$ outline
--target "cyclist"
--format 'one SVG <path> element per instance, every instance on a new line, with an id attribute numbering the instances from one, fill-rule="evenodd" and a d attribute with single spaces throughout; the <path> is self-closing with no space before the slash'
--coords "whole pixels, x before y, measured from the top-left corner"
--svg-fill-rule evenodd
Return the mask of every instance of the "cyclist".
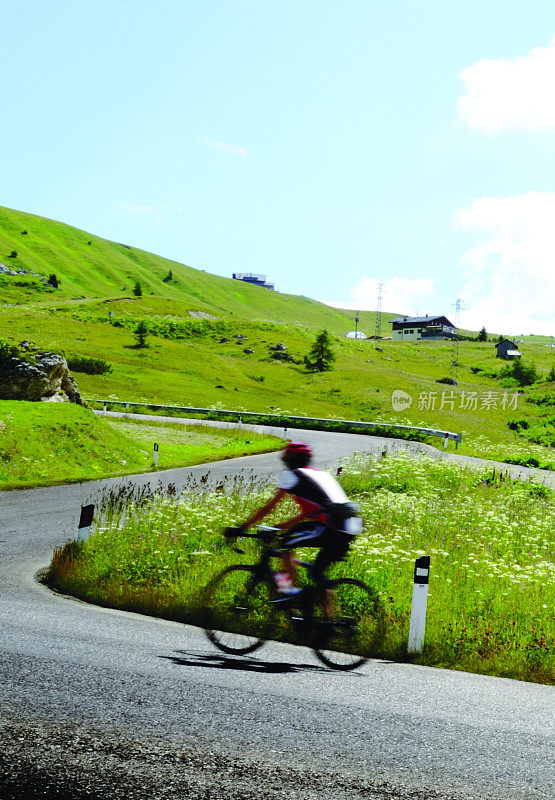
<path id="1" fill-rule="evenodd" d="M 251 526 L 255 525 L 268 516 L 285 497 L 291 496 L 299 506 L 300 513 L 276 526 L 285 532 L 278 546 L 284 551 L 281 556 L 284 572 L 275 574 L 278 588 L 283 597 L 274 602 L 286 601 L 302 590 L 294 587 L 296 572 L 292 549 L 299 546 L 321 548 L 313 564 L 315 580 L 321 579 L 325 570 L 333 563 L 344 558 L 355 535 L 362 532 L 362 520 L 355 505 L 350 502 L 343 489 L 330 473 L 309 466 L 313 454 L 309 446 L 300 442 L 291 442 L 283 450 L 281 456 L 286 468 L 281 475 L 277 490 L 271 499 L 257 510 L 240 526 L 226 529 L 226 536 L 239 536 Z"/>

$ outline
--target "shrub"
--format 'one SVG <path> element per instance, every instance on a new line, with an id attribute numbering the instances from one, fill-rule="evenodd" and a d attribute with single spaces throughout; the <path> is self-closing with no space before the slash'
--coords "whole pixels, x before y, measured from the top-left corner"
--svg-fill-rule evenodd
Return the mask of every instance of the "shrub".
<path id="1" fill-rule="evenodd" d="M 140 282 L 136 281 L 133 288 L 133 292 L 134 296 L 139 297 L 143 296 L 142 295 L 142 287 Z"/>
<path id="2" fill-rule="evenodd" d="M 519 386 L 520 385 L 518 381 L 514 378 L 510 377 L 506 378 L 503 378 L 500 383 L 503 388 L 515 388 Z"/>
<path id="3" fill-rule="evenodd" d="M 529 428 L 529 421 L 526 419 L 520 418 L 522 419 L 509 419 L 507 422 L 507 426 L 511 429 L 519 432 L 524 429 L 524 430 Z"/>
<path id="4" fill-rule="evenodd" d="M 20 350 L 14 345 L 4 340 L 0 339 L 0 368 L 7 367 L 12 358 L 20 358 L 21 356 Z"/>
<path id="5" fill-rule="evenodd" d="M 68 367 L 73 371 L 96 375 L 106 374 L 112 372 L 112 366 L 107 362 L 101 359 L 78 356 L 73 356 L 67 358 Z"/>
<path id="6" fill-rule="evenodd" d="M 555 406 L 555 394 L 551 392 L 549 393 L 534 395 L 530 395 L 525 398 L 527 402 L 539 405 Z"/>
<path id="7" fill-rule="evenodd" d="M 522 358 L 517 358 L 499 372 L 499 378 L 514 378 L 520 386 L 527 386 L 532 384 L 540 378 L 539 374 L 535 365 L 533 362 L 527 363 L 522 360 Z"/>

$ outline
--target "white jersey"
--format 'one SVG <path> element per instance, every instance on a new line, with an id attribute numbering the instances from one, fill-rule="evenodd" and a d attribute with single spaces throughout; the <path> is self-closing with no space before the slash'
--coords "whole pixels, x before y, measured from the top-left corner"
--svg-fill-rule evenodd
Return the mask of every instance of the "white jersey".
<path id="1" fill-rule="evenodd" d="M 281 475 L 278 487 L 292 496 L 306 516 L 311 519 L 331 527 L 336 527 L 331 519 L 330 510 L 332 506 L 342 506 L 349 503 L 349 499 L 336 479 L 328 472 L 309 467 L 286 470 Z M 362 528 L 360 517 L 353 515 L 351 519 L 347 521 L 345 532 L 352 533 L 359 533 Z"/>

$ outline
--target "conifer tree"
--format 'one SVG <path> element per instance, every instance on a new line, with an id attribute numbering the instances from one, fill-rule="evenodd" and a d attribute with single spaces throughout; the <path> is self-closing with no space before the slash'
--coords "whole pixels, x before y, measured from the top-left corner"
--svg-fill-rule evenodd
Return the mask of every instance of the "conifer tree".
<path id="1" fill-rule="evenodd" d="M 304 357 L 304 362 L 308 371 L 317 372 L 321 372 L 332 369 L 332 365 L 335 360 L 335 355 L 332 348 L 332 341 L 328 332 L 324 329 L 316 338 L 309 354 Z"/>
<path id="2" fill-rule="evenodd" d="M 138 325 L 134 332 L 136 340 L 136 348 L 144 348 L 149 346 L 146 343 L 146 338 L 148 334 L 148 329 L 145 322 L 141 321 Z"/>

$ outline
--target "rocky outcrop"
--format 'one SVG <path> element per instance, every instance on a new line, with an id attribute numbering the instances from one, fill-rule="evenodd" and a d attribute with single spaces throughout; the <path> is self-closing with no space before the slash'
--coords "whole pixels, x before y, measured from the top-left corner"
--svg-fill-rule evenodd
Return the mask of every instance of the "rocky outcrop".
<path id="1" fill-rule="evenodd" d="M 85 405 L 77 386 L 69 370 L 65 357 L 56 353 L 37 351 L 29 342 L 22 342 L 18 348 L 11 346 L 0 346 L 0 399 L 16 400 L 60 402 L 70 402 Z"/>

